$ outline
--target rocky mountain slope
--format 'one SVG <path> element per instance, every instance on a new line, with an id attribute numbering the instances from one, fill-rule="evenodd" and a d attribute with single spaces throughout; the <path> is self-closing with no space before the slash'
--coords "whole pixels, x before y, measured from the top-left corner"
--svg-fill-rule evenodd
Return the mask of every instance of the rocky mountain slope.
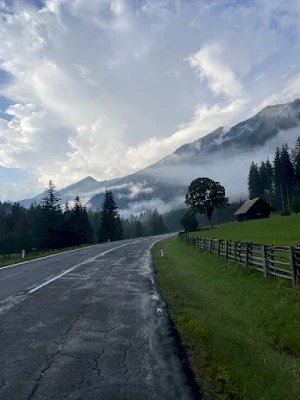
<path id="1" fill-rule="evenodd" d="M 113 191 L 118 206 L 123 214 L 138 213 L 145 210 L 156 208 L 161 212 L 166 212 L 183 206 L 185 193 L 191 180 L 200 176 L 208 176 L 221 182 L 225 187 L 229 196 L 246 196 L 246 188 L 247 174 L 250 162 L 258 156 L 258 161 L 273 153 L 276 146 L 288 142 L 292 143 L 300 133 L 300 98 L 290 103 L 266 107 L 251 118 L 228 129 L 221 127 L 194 142 L 183 145 L 173 153 L 157 163 L 134 174 L 108 181 L 99 182 L 92 177 L 88 177 L 59 191 L 62 203 L 79 195 L 84 203 L 90 208 L 95 210 L 101 207 L 105 190 L 109 189 Z M 42 195 L 39 195 L 32 199 L 22 200 L 22 205 L 29 206 L 33 201 L 40 202 Z"/>

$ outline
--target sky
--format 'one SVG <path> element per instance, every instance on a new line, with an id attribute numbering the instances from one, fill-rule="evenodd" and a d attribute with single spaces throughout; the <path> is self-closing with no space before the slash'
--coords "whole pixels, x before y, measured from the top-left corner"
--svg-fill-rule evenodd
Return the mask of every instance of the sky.
<path id="1" fill-rule="evenodd" d="M 204 136 L 221 125 L 228 127 L 253 115 L 267 105 L 288 102 L 300 96 L 300 0 L 100 0 L 0 0 L 0 200 L 18 200 L 39 194 L 51 178 L 59 189 L 90 175 L 101 181 L 123 176 L 150 165 L 176 150 L 181 145 Z"/>

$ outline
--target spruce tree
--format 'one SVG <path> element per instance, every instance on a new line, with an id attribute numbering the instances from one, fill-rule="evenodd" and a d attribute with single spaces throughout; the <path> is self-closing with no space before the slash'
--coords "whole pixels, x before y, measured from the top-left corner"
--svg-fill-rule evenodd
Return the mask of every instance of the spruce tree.
<path id="1" fill-rule="evenodd" d="M 276 207 L 280 209 L 284 210 L 286 204 L 285 203 L 283 192 L 284 190 L 284 174 L 282 162 L 281 152 L 278 146 L 276 149 L 274 161 L 274 187 L 276 202 Z"/>
<path id="2" fill-rule="evenodd" d="M 282 146 L 281 153 L 281 158 L 283 178 L 282 187 L 283 185 L 283 196 L 285 200 L 285 204 L 289 207 L 289 203 L 291 198 L 294 194 L 294 177 L 295 177 L 293 164 L 292 164 L 289 152 L 289 149 L 287 144 L 286 144 Z"/>
<path id="3" fill-rule="evenodd" d="M 49 215 L 50 214 L 54 214 L 61 211 L 59 203 L 60 199 L 58 193 L 55 188 L 55 186 L 51 180 L 50 179 L 48 186 L 48 188 L 46 189 L 42 198 L 42 208 L 44 213 Z"/>
<path id="4" fill-rule="evenodd" d="M 43 247 L 52 249 L 61 247 L 60 242 L 60 238 L 57 231 L 59 230 L 59 225 L 62 224 L 62 214 L 61 209 L 59 203 L 60 199 L 58 194 L 52 181 L 50 181 L 48 187 L 45 191 L 42 200 L 42 205 L 43 223 L 44 231 L 42 241 Z"/>
<path id="5" fill-rule="evenodd" d="M 113 240 L 123 240 L 124 238 L 123 228 L 122 221 L 119 215 L 118 214 L 115 220 L 116 220 L 116 224 L 115 235 Z"/>
<path id="6" fill-rule="evenodd" d="M 136 223 L 135 230 L 135 237 L 142 237 L 144 234 L 144 228 L 142 223 L 138 220 Z"/>
<path id="7" fill-rule="evenodd" d="M 248 178 L 248 187 L 249 199 L 253 199 L 261 196 L 261 182 L 259 170 L 257 165 L 253 161 L 251 164 L 249 173 Z"/>
<path id="8" fill-rule="evenodd" d="M 99 242 L 111 241 L 118 240 L 123 238 L 123 233 L 122 226 L 115 202 L 111 191 L 106 191 L 102 208 L 101 222 L 99 230 L 99 234 L 98 238 Z"/>
<path id="9" fill-rule="evenodd" d="M 293 150 L 292 154 L 292 158 L 294 169 L 295 177 L 294 181 L 295 189 L 295 195 L 299 197 L 300 195 L 300 137 L 298 137 L 295 144 L 295 148 Z"/>

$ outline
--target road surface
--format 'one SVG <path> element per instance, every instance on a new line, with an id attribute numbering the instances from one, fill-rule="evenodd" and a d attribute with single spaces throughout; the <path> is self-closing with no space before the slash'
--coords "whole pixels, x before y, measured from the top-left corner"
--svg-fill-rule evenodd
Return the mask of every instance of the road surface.
<path id="1" fill-rule="evenodd" d="M 150 247 L 158 237 L 105 244 L 69 252 L 5 269 L 0 269 L 0 400 L 44 400 L 57 399 L 80 400 L 150 400 L 193 399 L 192 393 L 178 355 L 178 349 L 171 332 L 168 317 L 155 285 L 150 252 Z"/>

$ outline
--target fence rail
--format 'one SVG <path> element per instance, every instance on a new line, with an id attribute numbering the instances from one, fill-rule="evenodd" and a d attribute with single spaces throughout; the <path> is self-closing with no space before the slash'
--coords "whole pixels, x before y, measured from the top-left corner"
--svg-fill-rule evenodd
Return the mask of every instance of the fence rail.
<path id="1" fill-rule="evenodd" d="M 292 281 L 293 287 L 300 283 L 300 246 L 269 246 L 243 242 L 236 242 L 225 240 L 212 238 L 192 236 L 182 232 L 178 234 L 180 239 L 200 250 L 224 256 L 226 260 L 230 260 L 241 264 L 245 266 L 256 270 L 264 274 L 265 277 L 274 276 Z"/>

